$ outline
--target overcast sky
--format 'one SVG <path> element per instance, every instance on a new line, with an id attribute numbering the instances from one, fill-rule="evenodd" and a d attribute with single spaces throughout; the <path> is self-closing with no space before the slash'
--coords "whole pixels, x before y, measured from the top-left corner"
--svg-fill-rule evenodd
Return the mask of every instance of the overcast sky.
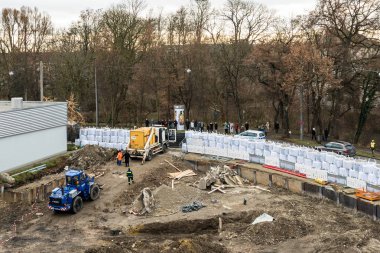
<path id="1" fill-rule="evenodd" d="M 54 26 L 60 28 L 69 26 L 73 21 L 77 20 L 81 11 L 87 9 L 106 9 L 114 4 L 120 3 L 120 0 L 0 0 L 0 9 L 7 7 L 12 8 L 19 8 L 22 6 L 36 7 L 41 11 L 47 12 L 51 16 Z M 300 14 L 305 14 L 309 10 L 313 9 L 317 0 L 255 0 L 258 2 L 265 4 L 268 8 L 273 9 L 281 16 L 286 18 L 293 17 Z M 161 8 L 165 14 L 173 12 L 183 5 L 187 6 L 190 4 L 190 0 L 145 0 L 147 6 L 146 10 L 152 9 L 157 14 Z M 215 8 L 219 8 L 224 4 L 225 0 L 211 0 L 212 6 Z"/>

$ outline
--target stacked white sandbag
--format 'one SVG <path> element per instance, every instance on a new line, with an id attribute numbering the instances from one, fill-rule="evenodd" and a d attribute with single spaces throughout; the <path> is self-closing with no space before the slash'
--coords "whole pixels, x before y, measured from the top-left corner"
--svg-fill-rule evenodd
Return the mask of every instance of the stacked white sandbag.
<path id="1" fill-rule="evenodd" d="M 84 146 L 87 145 L 98 145 L 107 148 L 126 149 L 123 147 L 127 147 L 129 143 L 129 130 L 123 129 L 96 128 L 80 128 L 80 139 L 76 140 L 76 145 Z"/>

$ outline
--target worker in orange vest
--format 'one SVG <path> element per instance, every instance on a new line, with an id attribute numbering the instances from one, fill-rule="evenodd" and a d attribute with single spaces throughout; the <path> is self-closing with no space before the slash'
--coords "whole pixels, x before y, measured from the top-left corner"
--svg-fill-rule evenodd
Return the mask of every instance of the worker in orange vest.
<path id="1" fill-rule="evenodd" d="M 120 149 L 117 155 L 117 165 L 120 166 L 121 166 L 122 162 L 123 154 Z"/>

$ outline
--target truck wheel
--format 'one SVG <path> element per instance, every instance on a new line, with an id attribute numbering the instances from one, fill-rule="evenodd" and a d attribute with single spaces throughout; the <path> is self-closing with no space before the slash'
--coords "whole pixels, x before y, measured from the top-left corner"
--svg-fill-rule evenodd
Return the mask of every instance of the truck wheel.
<path id="1" fill-rule="evenodd" d="M 164 144 L 162 148 L 162 153 L 166 153 L 168 146 L 167 148 L 167 144 Z"/>
<path id="2" fill-rule="evenodd" d="M 72 206 L 72 212 L 75 214 L 79 212 L 83 207 L 83 201 L 81 197 L 79 196 L 78 196 L 74 198 Z"/>
<path id="3" fill-rule="evenodd" d="M 146 159 L 147 161 L 151 161 L 153 157 L 153 155 L 152 151 L 149 151 L 148 155 Z"/>
<path id="4" fill-rule="evenodd" d="M 98 185 L 97 184 L 93 184 L 90 188 L 90 199 L 93 201 L 99 198 L 100 193 L 100 189 Z"/>

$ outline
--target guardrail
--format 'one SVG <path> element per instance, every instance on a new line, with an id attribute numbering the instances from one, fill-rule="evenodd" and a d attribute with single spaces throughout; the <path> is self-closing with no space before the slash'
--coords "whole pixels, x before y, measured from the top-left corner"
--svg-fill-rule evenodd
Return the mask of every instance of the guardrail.
<path id="1" fill-rule="evenodd" d="M 23 174 L 28 172 L 31 173 L 43 170 L 47 168 L 47 165 L 45 164 L 41 165 L 40 165 L 24 171 L 11 175 L 12 177 L 16 177 L 15 176 Z"/>

